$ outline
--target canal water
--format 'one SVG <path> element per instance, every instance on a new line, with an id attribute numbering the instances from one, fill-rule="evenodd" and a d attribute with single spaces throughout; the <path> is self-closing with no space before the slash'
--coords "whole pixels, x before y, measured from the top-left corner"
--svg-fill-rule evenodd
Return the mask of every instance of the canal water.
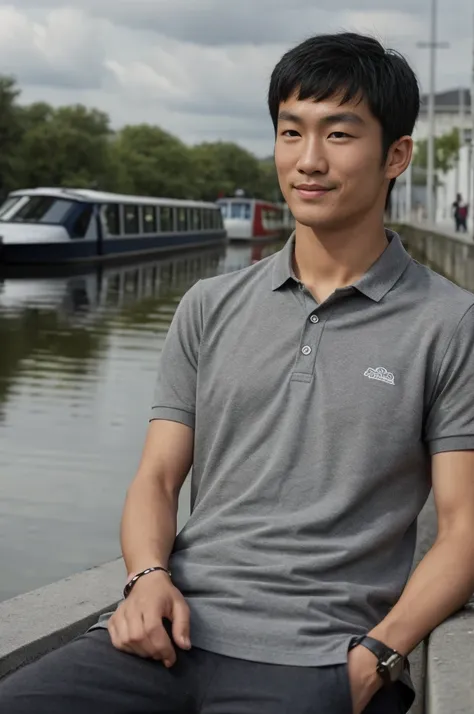
<path id="1" fill-rule="evenodd" d="M 161 347 L 178 302 L 185 291 L 200 278 L 240 269 L 280 249 L 281 243 L 267 244 L 233 244 L 215 249 L 175 255 L 124 267 L 109 267 L 73 275 L 0 275 L 0 601 L 23 593 L 119 556 L 119 523 L 126 490 L 137 467 L 147 425 Z M 180 512 L 180 528 L 188 512 L 189 489 L 183 488 Z"/>

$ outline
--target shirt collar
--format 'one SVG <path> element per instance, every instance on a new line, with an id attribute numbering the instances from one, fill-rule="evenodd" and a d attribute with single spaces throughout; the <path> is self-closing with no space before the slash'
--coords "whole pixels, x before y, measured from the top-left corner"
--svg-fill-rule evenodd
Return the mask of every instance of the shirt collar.
<path id="1" fill-rule="evenodd" d="M 379 302 L 393 287 L 405 270 L 411 260 L 410 256 L 403 246 L 399 235 L 389 230 L 386 230 L 388 245 L 378 259 L 360 279 L 354 283 L 353 287 L 374 301 Z M 286 244 L 276 255 L 272 276 L 272 290 L 276 290 L 282 287 L 290 280 L 296 280 L 293 269 L 292 260 L 294 250 L 295 232 L 293 232 Z"/>

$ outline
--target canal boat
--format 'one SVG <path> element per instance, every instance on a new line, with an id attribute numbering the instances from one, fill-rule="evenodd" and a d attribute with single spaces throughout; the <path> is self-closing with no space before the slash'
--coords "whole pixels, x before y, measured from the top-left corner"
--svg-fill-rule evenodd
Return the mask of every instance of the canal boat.
<path id="1" fill-rule="evenodd" d="M 289 215 L 284 206 L 280 204 L 268 202 L 262 200 L 242 197 L 234 197 L 230 198 L 221 198 L 216 201 L 221 210 L 226 231 L 230 240 L 263 240 L 279 238 L 289 225 Z"/>
<path id="2" fill-rule="evenodd" d="M 11 192 L 0 209 L 0 264 L 53 264 L 110 260 L 125 256 L 135 256 L 182 249 L 193 249 L 203 246 L 210 247 L 226 242 L 227 236 L 220 209 L 215 203 L 114 194 L 85 189 L 53 188 L 38 188 Z"/>

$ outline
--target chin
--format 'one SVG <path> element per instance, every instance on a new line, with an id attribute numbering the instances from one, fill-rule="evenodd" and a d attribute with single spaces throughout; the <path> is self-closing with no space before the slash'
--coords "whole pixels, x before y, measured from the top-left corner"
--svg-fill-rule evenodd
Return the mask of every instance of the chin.
<path id="1" fill-rule="evenodd" d="M 296 222 L 306 227 L 311 228 L 315 231 L 322 228 L 326 229 L 337 226 L 340 222 L 341 217 L 332 212 L 312 210 L 296 210 L 293 214 Z"/>

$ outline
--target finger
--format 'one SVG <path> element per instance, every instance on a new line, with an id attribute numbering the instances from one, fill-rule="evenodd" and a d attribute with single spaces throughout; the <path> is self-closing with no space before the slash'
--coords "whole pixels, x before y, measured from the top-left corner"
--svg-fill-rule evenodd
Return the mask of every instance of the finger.
<path id="1" fill-rule="evenodd" d="M 152 651 L 148 650 L 146 634 L 141 613 L 134 610 L 131 612 L 124 608 L 122 619 L 124 623 L 124 631 L 126 631 L 126 639 L 124 639 L 125 645 L 131 649 L 134 653 L 143 658 L 152 658 Z"/>
<path id="2" fill-rule="evenodd" d="M 125 652 L 129 654 L 134 654 L 132 650 L 126 645 L 115 624 L 115 623 L 109 620 L 107 627 L 112 644 L 116 649 Z"/>
<path id="3" fill-rule="evenodd" d="M 173 638 L 176 644 L 183 649 L 188 650 L 191 648 L 190 632 L 190 611 L 184 599 L 177 599 L 173 601 L 172 616 L 172 630 Z"/>
<path id="4" fill-rule="evenodd" d="M 172 643 L 164 627 L 161 615 L 157 615 L 156 611 L 145 610 L 143 614 L 144 629 L 151 644 L 152 657 L 156 660 L 163 661 L 166 667 L 171 667 L 176 661 L 176 653 Z"/>

